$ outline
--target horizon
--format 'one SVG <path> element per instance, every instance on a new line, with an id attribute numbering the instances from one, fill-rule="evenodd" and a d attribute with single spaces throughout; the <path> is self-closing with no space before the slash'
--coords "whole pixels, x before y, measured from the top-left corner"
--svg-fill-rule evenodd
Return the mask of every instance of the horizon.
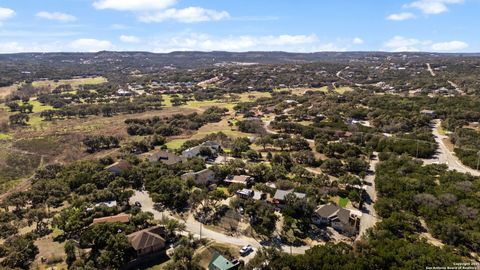
<path id="1" fill-rule="evenodd" d="M 0 53 L 43 52 L 96 52 L 105 50 L 114 51 L 143 51 L 157 53 L 167 53 L 177 51 L 221 51 L 236 52 L 259 51 L 279 51 L 299 53 L 368 51 L 395 52 L 470 53 L 480 52 L 480 39 L 472 26 L 476 24 L 476 10 L 480 10 L 480 0 L 407 0 L 385 1 L 376 0 L 367 2 L 351 0 L 337 1 L 320 1 L 306 0 L 295 3 L 285 0 L 276 1 L 274 8 L 268 3 L 249 0 L 244 1 L 142 0 L 135 1 L 121 0 L 73 0 L 58 2 L 54 0 L 37 1 L 31 0 L 17 1 L 5 0 L 0 3 Z"/>
<path id="2" fill-rule="evenodd" d="M 180 51 L 156 52 L 152 51 L 130 50 L 100 50 L 98 51 L 51 51 L 47 52 L 37 51 L 13 52 L 9 53 L 0 52 L 0 55 L 41 54 L 88 54 L 111 53 L 139 53 L 162 54 L 185 53 L 224 53 L 237 54 L 260 53 L 275 53 L 298 54 L 312 54 L 329 53 L 334 54 L 339 53 L 343 54 L 354 53 L 364 53 L 399 54 L 424 54 L 447 55 L 471 55 L 480 54 L 480 51 L 464 52 L 445 52 L 423 51 L 398 51 L 394 52 L 390 51 L 382 51 L 380 50 L 376 51 L 372 50 L 358 51 L 353 50 L 351 51 L 318 51 L 306 52 L 284 51 L 264 51 L 260 50 L 246 51 L 225 51 L 221 50 L 203 51 L 196 50 Z"/>

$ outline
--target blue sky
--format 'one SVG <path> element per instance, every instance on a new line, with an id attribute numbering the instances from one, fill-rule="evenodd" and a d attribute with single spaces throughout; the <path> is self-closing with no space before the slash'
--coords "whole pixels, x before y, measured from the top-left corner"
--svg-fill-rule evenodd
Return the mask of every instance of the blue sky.
<path id="1" fill-rule="evenodd" d="M 480 52 L 479 18 L 480 0 L 267 0 L 75 0 L 0 0 L 0 53 L 25 52 L 122 50 L 135 50 L 159 52 L 168 52 L 178 50 L 191 50 L 210 51 L 214 50 L 237 51 L 268 50 L 300 52 L 327 51 L 363 51 L 367 50 L 396 51 L 473 52 Z"/>

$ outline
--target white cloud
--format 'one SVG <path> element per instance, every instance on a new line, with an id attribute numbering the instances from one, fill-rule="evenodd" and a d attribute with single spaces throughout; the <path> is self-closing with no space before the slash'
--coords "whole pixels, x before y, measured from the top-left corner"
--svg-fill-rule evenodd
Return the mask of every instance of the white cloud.
<path id="1" fill-rule="evenodd" d="M 24 43 L 20 43 L 16 41 L 10 41 L 12 42 L 0 43 L 0 53 L 9 53 L 32 52 L 57 52 L 64 51 L 61 42 L 49 42 L 45 43 L 45 42 L 40 43 L 36 42 Z"/>
<path id="2" fill-rule="evenodd" d="M 387 50 L 396 52 L 419 51 L 424 51 L 447 52 L 454 52 L 461 51 L 469 47 L 469 44 L 462 41 L 450 41 L 434 43 L 429 40 L 421 40 L 413 38 L 408 38 L 400 36 L 396 36 L 384 43 L 384 46 Z"/>
<path id="3" fill-rule="evenodd" d="M 113 44 L 109 41 L 105 40 L 89 39 L 78 39 L 73 41 L 69 44 L 69 48 L 75 51 L 82 52 L 96 52 L 104 50 L 110 50 L 114 48 Z"/>
<path id="4" fill-rule="evenodd" d="M 216 21 L 228 18 L 230 17 L 229 13 L 225 11 L 219 11 L 201 8 L 202 7 L 189 7 L 182 9 L 177 9 L 173 8 L 153 13 L 145 14 L 140 16 L 139 19 L 140 21 L 149 23 L 150 22 L 162 22 L 168 20 L 173 20 L 185 23 L 189 23 L 209 21 Z"/>
<path id="5" fill-rule="evenodd" d="M 127 43 L 139 43 L 141 42 L 140 38 L 136 37 L 137 36 L 125 35 L 121 35 L 119 38 L 122 42 Z"/>
<path id="6" fill-rule="evenodd" d="M 58 12 L 53 12 L 41 11 L 36 14 L 36 17 L 45 19 L 58 21 L 61 22 L 70 22 L 75 21 L 78 19 L 74 16 L 69 14 Z"/>
<path id="7" fill-rule="evenodd" d="M 438 51 L 443 52 L 443 51 L 447 52 L 451 52 L 460 51 L 465 49 L 469 47 L 469 44 L 466 43 L 462 41 L 450 41 L 448 42 L 443 42 L 432 44 L 431 48 L 433 49 L 431 50 Z"/>
<path id="8" fill-rule="evenodd" d="M 422 47 L 430 44 L 432 42 L 428 41 L 424 41 L 413 38 L 408 38 L 400 36 L 396 36 L 384 43 L 384 47 L 388 49 L 390 51 L 399 52 L 420 51 Z"/>
<path id="9" fill-rule="evenodd" d="M 387 18 L 388 20 L 397 21 L 409 20 L 410 19 L 415 18 L 415 15 L 412 13 L 408 12 L 404 12 L 402 13 L 398 13 L 389 15 Z"/>
<path id="10" fill-rule="evenodd" d="M 9 42 L 5 43 L 0 43 L 0 53 L 12 53 L 21 52 L 24 50 L 22 46 L 17 42 Z"/>
<path id="11" fill-rule="evenodd" d="M 358 37 L 357 37 L 353 39 L 352 42 L 352 43 L 356 45 L 360 45 L 364 43 L 364 40 Z"/>
<path id="12" fill-rule="evenodd" d="M 15 15 L 15 11 L 11 9 L 7 8 L 0 7 L 0 21 L 8 19 L 14 16 Z"/>
<path id="13" fill-rule="evenodd" d="M 164 39 L 158 39 L 148 44 L 156 52 L 187 51 L 233 51 L 237 52 L 246 51 L 283 51 L 302 52 L 325 51 L 343 51 L 346 49 L 334 43 L 321 43 L 316 35 L 279 35 L 257 36 L 246 35 L 240 36 L 216 37 L 204 34 L 197 34 L 180 35 Z"/>
<path id="14" fill-rule="evenodd" d="M 172 6 L 176 4 L 177 0 L 96 0 L 92 5 L 97 9 L 109 9 L 121 11 L 143 11 L 158 10 L 162 10 Z"/>
<path id="15" fill-rule="evenodd" d="M 425 14 L 438 14 L 446 12 L 449 10 L 448 5 L 455 4 L 460 4 L 464 2 L 464 0 L 418 0 L 404 6 L 405 7 L 410 8 L 414 8 L 418 9 Z"/>

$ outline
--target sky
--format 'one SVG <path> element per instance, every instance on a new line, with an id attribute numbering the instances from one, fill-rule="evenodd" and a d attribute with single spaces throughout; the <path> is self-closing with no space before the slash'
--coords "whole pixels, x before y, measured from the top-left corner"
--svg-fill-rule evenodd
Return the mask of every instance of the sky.
<path id="1" fill-rule="evenodd" d="M 334 51 L 387 51 L 480 52 L 480 0 L 188 0 L 0 0 L 0 53 L 31 52 L 94 52 L 103 50 L 167 52 L 176 51 L 278 51 L 301 52 Z"/>

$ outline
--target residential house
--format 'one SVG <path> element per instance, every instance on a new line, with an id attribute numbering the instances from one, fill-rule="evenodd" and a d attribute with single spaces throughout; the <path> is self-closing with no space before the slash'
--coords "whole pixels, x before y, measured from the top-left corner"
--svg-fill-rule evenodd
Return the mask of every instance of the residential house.
<path id="1" fill-rule="evenodd" d="M 181 176 L 181 179 L 186 181 L 190 179 L 192 179 L 196 185 L 208 185 L 208 184 L 216 182 L 215 175 L 215 174 L 212 170 L 208 169 L 206 169 L 196 172 L 190 172 L 186 173 Z"/>
<path id="2" fill-rule="evenodd" d="M 99 218 L 94 218 L 93 221 L 93 225 L 100 223 L 115 223 L 113 222 L 128 223 L 130 220 L 130 215 L 122 213 L 114 216 L 103 217 Z"/>
<path id="3" fill-rule="evenodd" d="M 294 194 L 297 198 L 302 199 L 306 197 L 306 195 L 307 194 L 294 192 L 294 190 L 283 190 L 277 189 L 273 198 L 273 203 L 278 205 L 282 205 L 285 203 L 285 199 L 288 194 Z"/>
<path id="4" fill-rule="evenodd" d="M 105 168 L 106 170 L 116 175 L 121 175 L 123 172 L 128 170 L 132 168 L 132 165 L 128 162 L 124 160 L 120 160 L 110 165 Z"/>
<path id="5" fill-rule="evenodd" d="M 127 236 L 128 240 L 136 252 L 138 256 L 141 256 L 150 254 L 164 250 L 166 241 L 164 237 L 166 234 L 164 228 L 160 226 L 154 227 L 135 232 Z"/>
<path id="6" fill-rule="evenodd" d="M 198 156 L 201 154 L 201 149 L 204 148 L 209 148 L 212 153 L 215 156 L 220 152 L 221 148 L 220 144 L 217 143 L 212 141 L 207 141 L 197 146 L 187 149 L 182 152 L 182 157 L 186 158 L 190 158 Z"/>
<path id="7" fill-rule="evenodd" d="M 237 196 L 242 197 L 240 198 L 246 199 L 253 198 L 254 192 L 253 190 L 247 189 L 243 189 L 236 191 Z"/>
<path id="8" fill-rule="evenodd" d="M 116 93 L 118 97 L 119 96 L 131 96 L 132 94 L 133 93 L 127 90 L 122 89 L 118 89 Z"/>
<path id="9" fill-rule="evenodd" d="M 352 209 L 347 209 L 343 208 L 331 203 L 322 205 L 317 208 L 313 217 L 312 220 L 315 224 L 320 225 L 325 225 L 330 226 L 341 233 L 350 236 L 356 235 L 359 229 L 360 219 L 362 215 L 360 211 Z"/>
<path id="10" fill-rule="evenodd" d="M 264 200 L 267 198 L 267 194 L 263 192 L 251 190 L 252 189 L 243 189 L 236 191 L 236 195 L 241 198 L 246 199 L 260 200 Z"/>
<path id="11" fill-rule="evenodd" d="M 217 252 L 216 251 L 213 255 L 211 260 L 208 266 L 208 270 L 234 270 L 238 269 L 240 263 L 236 260 L 229 260 Z"/>
<path id="12" fill-rule="evenodd" d="M 228 183 L 233 184 L 233 183 L 240 184 L 247 186 L 252 184 L 254 182 L 254 178 L 250 176 L 244 175 L 229 175 L 225 178 L 224 182 Z"/>
<path id="13" fill-rule="evenodd" d="M 156 162 L 161 162 L 166 165 L 174 165 L 182 162 L 183 161 L 182 158 L 173 153 L 166 151 L 159 151 L 155 153 L 154 153 L 148 157 L 149 162 L 153 163 Z"/>
<path id="14" fill-rule="evenodd" d="M 429 115 L 429 116 L 433 117 L 437 116 L 436 115 L 435 111 L 431 110 L 427 110 L 425 109 L 419 112 L 422 114 Z"/>

